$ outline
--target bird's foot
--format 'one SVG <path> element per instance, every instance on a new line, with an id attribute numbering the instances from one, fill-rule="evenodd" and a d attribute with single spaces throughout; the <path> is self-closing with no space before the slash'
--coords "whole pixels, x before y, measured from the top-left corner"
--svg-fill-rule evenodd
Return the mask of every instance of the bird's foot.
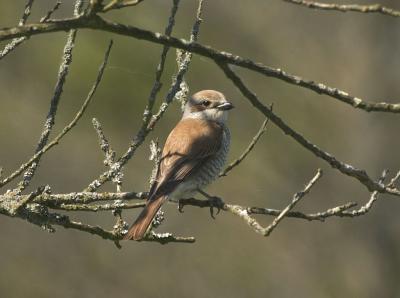
<path id="1" fill-rule="evenodd" d="M 223 200 L 216 196 L 212 196 L 207 194 L 203 196 L 206 196 L 207 200 L 200 200 L 193 198 L 187 198 L 179 199 L 178 202 L 178 211 L 182 213 L 183 213 L 183 208 L 186 204 L 187 205 L 197 206 L 202 208 L 206 207 L 210 208 L 210 214 L 213 219 L 215 219 L 215 215 L 218 215 L 220 212 L 220 210 L 225 208 L 225 204 Z M 214 212 L 214 208 L 218 209 L 217 210 L 216 213 Z"/>
<path id="2" fill-rule="evenodd" d="M 210 208 L 210 214 L 213 219 L 215 219 L 215 215 L 217 215 L 219 214 L 221 209 L 224 209 L 225 204 L 224 201 L 220 198 L 216 196 L 210 196 L 208 199 L 209 204 Z M 216 214 L 214 214 L 214 208 L 216 208 L 217 209 Z"/>
<path id="3" fill-rule="evenodd" d="M 216 196 L 212 196 L 200 189 L 196 190 L 201 194 L 208 199 L 208 204 L 210 208 L 210 214 L 213 219 L 215 219 L 215 215 L 217 215 L 219 214 L 221 209 L 224 209 L 225 205 L 224 201 L 220 198 Z M 217 210 L 217 212 L 214 216 L 214 208 L 218 209 Z"/>

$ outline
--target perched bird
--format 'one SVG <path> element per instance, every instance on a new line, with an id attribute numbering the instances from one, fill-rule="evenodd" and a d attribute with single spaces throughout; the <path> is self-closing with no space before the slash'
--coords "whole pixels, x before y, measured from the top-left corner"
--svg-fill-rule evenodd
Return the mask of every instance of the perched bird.
<path id="1" fill-rule="evenodd" d="M 188 195 L 193 192 L 204 187 L 215 180 L 224 165 L 230 144 L 230 133 L 226 123 L 228 112 L 233 106 L 222 93 L 212 90 L 205 90 L 195 93 L 186 104 L 182 118 L 169 135 L 164 146 L 155 181 L 149 192 L 147 203 L 142 211 L 125 236 L 123 240 L 139 240 L 143 238 L 162 204 L 169 199 L 178 199 Z"/>

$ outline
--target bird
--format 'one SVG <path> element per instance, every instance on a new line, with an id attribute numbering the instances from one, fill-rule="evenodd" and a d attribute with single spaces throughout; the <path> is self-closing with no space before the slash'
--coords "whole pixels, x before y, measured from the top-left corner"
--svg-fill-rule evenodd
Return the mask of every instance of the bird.
<path id="1" fill-rule="evenodd" d="M 227 125 L 228 111 L 235 107 L 225 97 L 223 93 L 213 90 L 202 90 L 192 95 L 185 105 L 183 114 L 181 119 L 169 134 L 164 145 L 155 180 L 150 189 L 145 206 L 122 240 L 142 240 L 151 226 L 153 220 L 161 206 L 168 200 L 177 200 L 203 188 L 215 180 L 224 166 L 230 145 L 230 132 Z"/>

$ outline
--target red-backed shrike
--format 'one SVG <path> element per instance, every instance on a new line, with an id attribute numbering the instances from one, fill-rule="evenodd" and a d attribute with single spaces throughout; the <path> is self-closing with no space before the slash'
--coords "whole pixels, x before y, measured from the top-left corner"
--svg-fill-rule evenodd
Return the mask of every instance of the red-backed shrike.
<path id="1" fill-rule="evenodd" d="M 222 93 L 212 90 L 203 90 L 193 95 L 187 102 L 182 118 L 169 135 L 164 146 L 155 182 L 150 190 L 146 205 L 125 236 L 124 240 L 139 240 L 143 238 L 150 226 L 154 217 L 164 202 L 168 199 L 178 199 L 206 186 L 217 178 L 225 162 L 230 144 L 230 133 L 226 123 L 228 112 L 233 106 Z"/>

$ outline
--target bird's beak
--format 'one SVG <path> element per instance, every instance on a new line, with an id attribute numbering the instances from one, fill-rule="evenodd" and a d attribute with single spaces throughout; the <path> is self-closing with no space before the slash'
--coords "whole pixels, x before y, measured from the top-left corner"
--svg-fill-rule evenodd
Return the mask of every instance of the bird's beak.
<path id="1" fill-rule="evenodd" d="M 234 108 L 233 104 L 229 102 L 225 102 L 217 106 L 217 109 L 222 110 L 230 110 Z"/>

